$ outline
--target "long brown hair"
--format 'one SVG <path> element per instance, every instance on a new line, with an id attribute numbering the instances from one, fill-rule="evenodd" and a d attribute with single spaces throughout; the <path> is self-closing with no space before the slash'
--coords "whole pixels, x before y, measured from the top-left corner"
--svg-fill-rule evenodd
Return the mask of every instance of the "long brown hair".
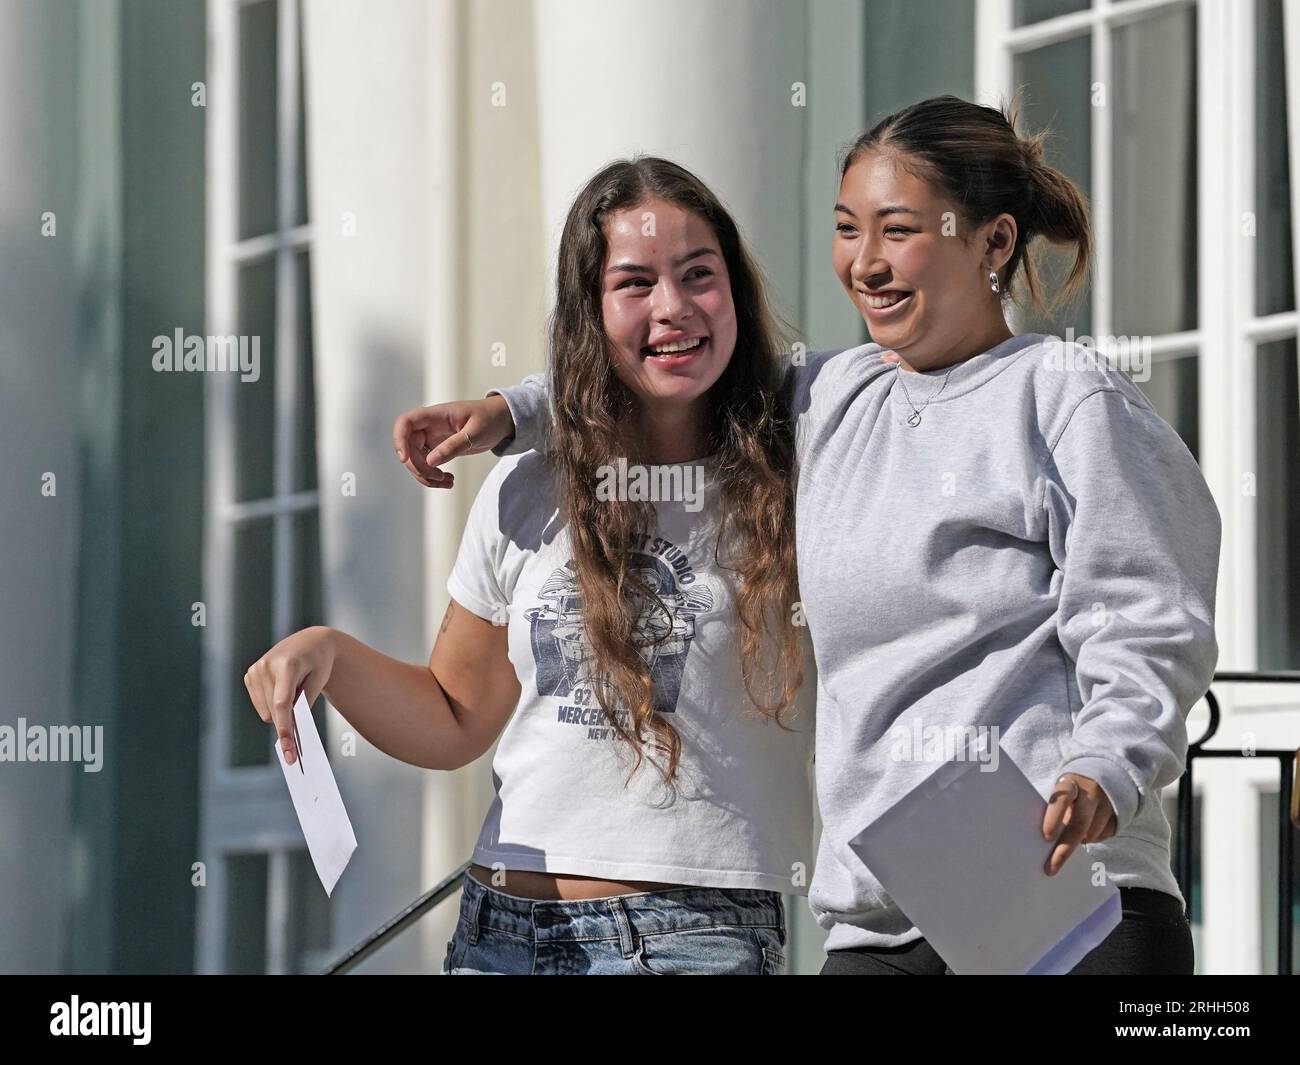
<path id="1" fill-rule="evenodd" d="M 938 188 L 958 206 L 968 227 L 974 228 L 1005 212 L 1013 216 L 1019 231 L 1013 253 L 1000 272 L 1000 288 L 1005 299 L 1017 299 L 1013 284 L 1021 271 L 1032 303 L 1043 314 L 1061 298 L 1070 298 L 1088 278 L 1092 259 L 1092 241 L 1086 199 L 1075 183 L 1060 170 L 1044 162 L 1044 146 L 1049 130 L 1022 137 L 1016 130 L 1018 103 L 1001 110 L 946 95 L 926 99 L 888 116 L 858 137 L 841 161 L 840 176 L 865 152 L 879 150 L 897 153 L 900 166 Z M 1075 246 L 1074 261 L 1061 289 L 1044 303 L 1039 291 L 1035 259 L 1028 246 L 1038 236 L 1053 244 Z"/>
<path id="2" fill-rule="evenodd" d="M 634 643 L 642 597 L 671 620 L 670 610 L 639 575 L 625 547 L 656 530 L 654 504 L 641 500 L 597 499 L 598 469 L 622 457 L 639 464 L 647 459 L 638 431 L 636 398 L 615 373 L 613 351 L 602 321 L 603 275 L 608 248 L 604 223 L 611 214 L 657 197 L 698 215 L 712 227 L 727 267 L 737 322 L 736 345 L 729 364 L 708 393 L 707 438 L 717 461 L 721 511 L 715 561 L 739 575 L 736 605 L 743 632 L 739 650 L 744 687 L 752 704 L 747 710 L 772 717 L 783 729 L 782 712 L 791 705 L 803 678 L 802 658 L 792 615 L 797 605 L 792 478 L 793 449 L 790 423 L 778 400 L 780 339 L 767 306 L 760 272 L 746 251 L 733 218 L 702 181 L 683 168 L 662 158 L 640 156 L 610 163 L 589 181 L 571 205 L 561 236 L 557 272 L 557 298 L 549 332 L 554 414 L 550 454 L 558 469 L 587 637 L 594 655 L 594 690 L 608 720 L 636 754 L 629 781 L 650 749 L 667 756 L 667 769 L 654 763 L 672 789 L 682 748 L 679 734 L 655 708 L 652 674 Z M 630 714 L 626 728 L 619 720 L 613 697 L 620 698 Z M 765 636 L 779 632 L 779 651 L 774 654 Z M 727 544 L 728 563 L 717 557 L 720 545 Z"/>

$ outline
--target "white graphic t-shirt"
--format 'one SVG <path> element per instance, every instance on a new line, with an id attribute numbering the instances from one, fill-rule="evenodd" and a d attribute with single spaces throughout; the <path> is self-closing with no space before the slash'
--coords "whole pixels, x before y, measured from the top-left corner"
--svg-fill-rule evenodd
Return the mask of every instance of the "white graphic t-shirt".
<path id="1" fill-rule="evenodd" d="M 816 681 L 811 646 L 802 628 L 805 681 L 796 704 L 782 714 L 789 731 L 753 709 L 740 677 L 741 627 L 734 608 L 738 580 L 718 539 L 718 495 L 711 458 L 681 465 L 676 484 L 666 501 L 653 502 L 659 527 L 633 545 L 640 575 L 671 611 L 671 623 L 653 600 L 646 600 L 636 641 L 654 682 L 656 710 L 674 726 L 683 741 L 674 797 L 650 758 L 666 765 L 666 756 L 650 752 L 628 781 L 636 755 L 607 720 L 594 691 L 595 661 L 582 624 L 582 605 L 555 473 L 540 452 L 503 458 L 490 473 L 473 505 L 447 589 L 457 602 L 481 617 L 508 624 L 509 655 L 522 687 L 520 700 L 500 739 L 492 767 L 496 793 L 473 853 L 474 862 L 490 867 L 702 886 L 764 889 L 805 896 L 813 862 L 812 765 Z M 624 467 L 619 476 L 627 496 L 650 483 Z M 626 725 L 631 718 L 621 700 L 611 707 Z M 665 467 L 653 467 L 663 485 Z"/>

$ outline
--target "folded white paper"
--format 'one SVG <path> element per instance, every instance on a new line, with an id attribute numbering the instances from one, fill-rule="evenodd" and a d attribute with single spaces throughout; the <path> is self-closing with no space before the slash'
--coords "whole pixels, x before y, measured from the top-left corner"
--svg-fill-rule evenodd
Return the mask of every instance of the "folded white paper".
<path id="1" fill-rule="evenodd" d="M 286 762 L 281 742 L 277 738 L 275 746 L 313 863 L 327 894 L 331 893 L 357 845 L 353 829 L 305 696 L 300 693 L 294 707 L 294 717 L 297 728 L 297 756 L 293 765 Z"/>
<path id="2" fill-rule="evenodd" d="M 1119 890 L 1111 883 L 1094 884 L 1087 852 L 1080 846 L 1053 877 L 1043 870 L 1053 846 L 1041 834 L 1047 803 L 1003 750 L 992 773 L 978 760 L 948 761 L 849 842 L 853 850 L 955 974 L 1066 974 L 1121 922 Z"/>

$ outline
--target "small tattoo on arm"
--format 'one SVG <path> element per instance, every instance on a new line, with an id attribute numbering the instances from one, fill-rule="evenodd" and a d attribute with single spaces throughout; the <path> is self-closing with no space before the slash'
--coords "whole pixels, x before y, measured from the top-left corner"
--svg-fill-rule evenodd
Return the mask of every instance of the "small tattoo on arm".
<path id="1" fill-rule="evenodd" d="M 447 610 L 439 630 L 440 635 L 446 631 L 448 627 L 454 611 L 454 602 L 448 604 Z"/>

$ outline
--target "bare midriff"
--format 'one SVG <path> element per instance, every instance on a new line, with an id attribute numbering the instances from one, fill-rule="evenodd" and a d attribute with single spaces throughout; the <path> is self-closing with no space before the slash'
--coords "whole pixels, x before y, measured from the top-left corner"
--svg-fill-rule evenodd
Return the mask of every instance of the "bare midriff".
<path id="1" fill-rule="evenodd" d="M 531 899 L 548 900 L 576 900 L 679 888 L 687 885 L 645 881 L 619 881 L 544 872 L 517 870 L 506 870 L 498 877 L 499 883 L 493 880 L 494 870 L 473 863 L 469 869 L 475 879 L 484 885 L 509 894 Z"/>

